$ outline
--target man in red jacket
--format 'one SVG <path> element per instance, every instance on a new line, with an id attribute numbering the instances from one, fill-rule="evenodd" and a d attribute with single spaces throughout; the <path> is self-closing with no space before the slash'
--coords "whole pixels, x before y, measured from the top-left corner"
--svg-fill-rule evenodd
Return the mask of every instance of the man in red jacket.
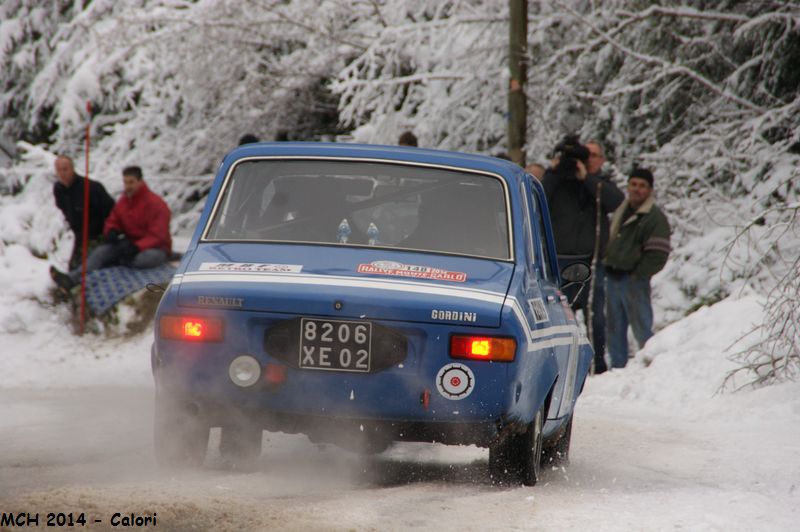
<path id="1" fill-rule="evenodd" d="M 123 196 L 118 200 L 104 224 L 104 242 L 92 251 L 87 259 L 87 272 L 109 266 L 120 264 L 140 269 L 151 268 L 161 265 L 166 261 L 171 253 L 171 238 L 169 229 L 171 213 L 166 203 L 148 188 L 144 181 L 141 168 L 137 166 L 129 166 L 122 171 L 124 192 Z M 51 274 L 56 283 L 63 288 L 68 290 L 79 283 L 81 272 L 80 266 L 66 274 L 51 267 Z"/>

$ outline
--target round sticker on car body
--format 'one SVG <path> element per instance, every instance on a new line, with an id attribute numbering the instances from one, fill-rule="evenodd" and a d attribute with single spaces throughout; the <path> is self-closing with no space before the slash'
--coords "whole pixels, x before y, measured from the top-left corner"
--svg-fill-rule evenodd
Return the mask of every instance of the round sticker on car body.
<path id="1" fill-rule="evenodd" d="M 474 388 L 475 382 L 475 378 L 473 373 L 470 368 L 463 364 L 453 363 L 440 368 L 436 378 L 436 385 L 439 392 L 443 397 L 452 400 L 460 400 L 470 395 Z"/>

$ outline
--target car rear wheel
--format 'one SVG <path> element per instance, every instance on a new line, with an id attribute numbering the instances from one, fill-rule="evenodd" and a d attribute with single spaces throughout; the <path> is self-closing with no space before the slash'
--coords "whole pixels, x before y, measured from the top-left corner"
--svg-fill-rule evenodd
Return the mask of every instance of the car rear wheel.
<path id="1" fill-rule="evenodd" d="M 544 405 L 537 413 L 533 421 L 529 426 L 527 431 L 521 435 L 520 440 L 521 444 L 517 451 L 516 460 L 518 466 L 519 478 L 524 485 L 532 486 L 536 484 L 540 477 L 541 471 L 541 462 L 543 439 Z"/>
<path id="2" fill-rule="evenodd" d="M 541 471 L 543 435 L 543 426 L 545 411 L 543 405 L 524 432 L 520 434 L 513 434 L 498 444 L 490 447 L 489 466 L 490 475 L 494 481 L 520 482 L 526 485 L 533 486 L 539 480 Z"/>
<path id="3" fill-rule="evenodd" d="M 192 467 L 200 467 L 204 461 L 208 444 L 210 427 L 200 416 L 195 405 L 157 393 L 156 396 L 154 418 L 154 447 L 156 460 L 160 466 L 169 468 Z"/>
<path id="4" fill-rule="evenodd" d="M 546 466 L 565 466 L 569 464 L 569 451 L 571 442 L 572 420 L 571 416 L 565 429 L 558 439 L 543 446 L 542 464 Z"/>
<path id="5" fill-rule="evenodd" d="M 245 472 L 253 471 L 255 469 L 262 450 L 262 429 L 259 427 L 254 427 L 246 426 L 223 426 L 221 431 L 220 440 L 220 455 L 230 466 L 233 469 Z"/>

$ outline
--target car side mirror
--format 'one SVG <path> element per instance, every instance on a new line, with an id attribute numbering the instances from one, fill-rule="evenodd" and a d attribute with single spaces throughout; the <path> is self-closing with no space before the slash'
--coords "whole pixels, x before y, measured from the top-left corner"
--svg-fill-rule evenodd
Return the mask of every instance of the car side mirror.
<path id="1" fill-rule="evenodd" d="M 561 289 L 567 293 L 571 305 L 577 301 L 586 286 L 586 282 L 591 278 L 591 270 L 588 264 L 584 262 L 574 262 L 567 265 L 561 270 L 562 284 Z M 567 289 L 577 286 L 577 289 L 567 290 Z"/>
<path id="2" fill-rule="evenodd" d="M 591 273 L 589 265 L 583 262 L 575 262 L 564 267 L 561 271 L 561 277 L 565 285 L 580 283 L 584 283 L 589 280 Z"/>

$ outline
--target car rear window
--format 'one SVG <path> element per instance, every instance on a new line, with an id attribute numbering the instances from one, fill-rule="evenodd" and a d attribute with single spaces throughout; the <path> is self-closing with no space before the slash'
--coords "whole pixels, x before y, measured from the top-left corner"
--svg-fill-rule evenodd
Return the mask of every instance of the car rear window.
<path id="1" fill-rule="evenodd" d="M 458 254 L 497 259 L 509 259 L 508 207 L 502 181 L 492 176 L 442 168 L 386 163 L 325 160 L 260 159 L 237 163 L 227 180 L 205 231 L 204 239 L 211 241 L 265 241 L 383 247 Z"/>

